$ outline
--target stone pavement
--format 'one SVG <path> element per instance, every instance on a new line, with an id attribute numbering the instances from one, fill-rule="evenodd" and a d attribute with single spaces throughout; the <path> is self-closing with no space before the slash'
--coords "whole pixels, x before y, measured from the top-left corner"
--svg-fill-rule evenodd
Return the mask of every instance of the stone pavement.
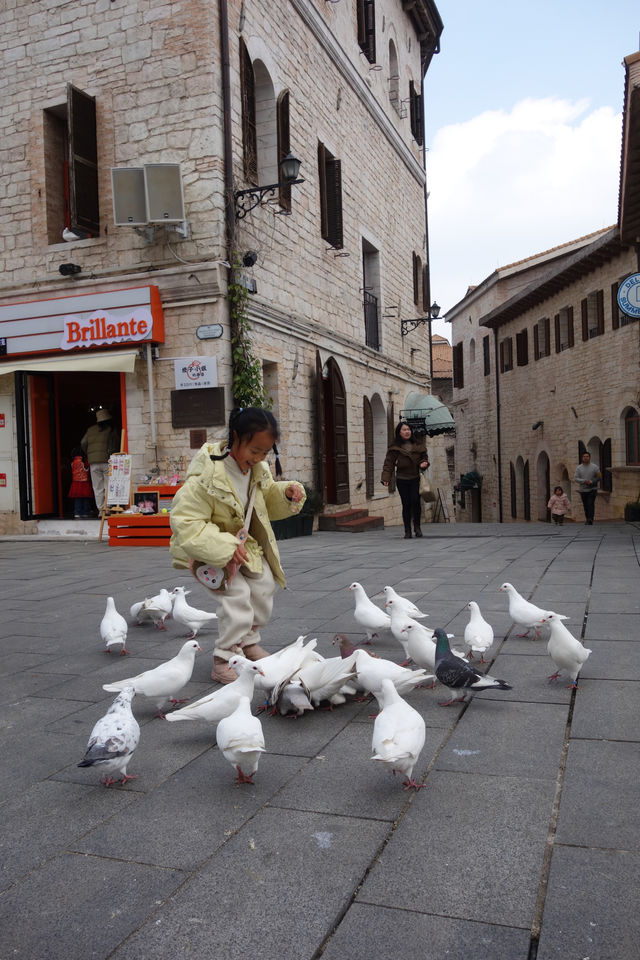
<path id="1" fill-rule="evenodd" d="M 133 702 L 142 737 L 130 769 L 139 779 L 105 790 L 95 770 L 78 768 L 91 728 L 113 700 L 101 684 L 143 671 L 175 654 L 185 632 L 170 620 L 166 634 L 145 627 L 129 629 L 130 658 L 106 657 L 97 631 L 108 594 L 126 616 L 131 603 L 165 587 L 188 582 L 195 604 L 214 610 L 214 601 L 194 581 L 171 570 L 168 554 L 161 548 L 110 548 L 104 544 L 27 539 L 0 542 L 3 596 L 0 650 L 3 783 L 0 904 L 0 959 L 193 960 L 343 960 L 392 960 L 409 955 L 457 960 L 631 960 L 639 955 L 640 821 L 637 814 L 640 767 L 640 666 L 636 649 L 640 608 L 639 527 L 629 524 L 568 525 L 557 530 L 543 524 L 467 525 L 427 526 L 425 539 L 405 541 L 397 527 L 355 536 L 327 533 L 280 543 L 290 589 L 279 594 L 263 644 L 272 651 L 304 632 L 317 637 L 321 654 L 336 655 L 331 640 L 337 631 L 359 640 L 348 583 L 358 579 L 376 601 L 387 582 L 431 613 L 428 623 L 461 636 L 468 617 L 464 604 L 475 598 L 496 632 L 490 671 L 514 684 L 511 692 L 478 695 L 471 704 L 441 708 L 442 690 L 417 689 L 407 699 L 426 717 L 427 741 L 414 773 L 426 788 L 406 793 L 387 769 L 371 762 L 372 706 L 355 702 L 295 719 L 264 718 L 266 746 L 254 786 L 235 786 L 233 770 L 216 749 L 214 727 L 199 723 L 167 724 L 142 697 Z M 570 615 L 569 626 L 592 650 L 576 692 L 545 680 L 553 668 L 544 643 L 515 638 L 499 585 L 507 579 L 536 603 Z M 199 697 L 207 691 L 215 628 L 203 630 L 195 671 L 184 695 Z M 397 660 L 401 649 L 389 635 L 372 648 Z"/>

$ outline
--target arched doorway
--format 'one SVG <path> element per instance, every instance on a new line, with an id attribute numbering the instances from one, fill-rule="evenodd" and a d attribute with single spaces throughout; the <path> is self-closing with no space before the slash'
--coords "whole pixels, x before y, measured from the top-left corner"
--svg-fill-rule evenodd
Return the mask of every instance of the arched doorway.
<path id="1" fill-rule="evenodd" d="M 326 504 L 341 504 L 348 503 L 350 498 L 349 481 L 347 403 L 344 381 L 337 363 L 332 356 L 323 366 L 318 352 L 316 356 L 317 395 L 316 404 L 317 431 L 318 486 Z"/>
<path id="2" fill-rule="evenodd" d="M 550 464 L 549 457 L 543 450 L 539 455 L 536 464 L 536 487 L 537 493 L 536 514 L 538 521 L 550 522 L 550 512 L 547 507 L 550 496 Z"/>

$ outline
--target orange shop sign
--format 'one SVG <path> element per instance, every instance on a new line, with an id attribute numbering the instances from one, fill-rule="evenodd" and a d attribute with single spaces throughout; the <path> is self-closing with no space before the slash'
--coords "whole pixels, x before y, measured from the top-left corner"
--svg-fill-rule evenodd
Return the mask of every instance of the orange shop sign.
<path id="1" fill-rule="evenodd" d="M 16 355 L 74 351 L 98 346 L 164 342 L 164 319 L 159 290 L 155 285 L 100 293 L 88 293 L 61 298 L 0 305 L 0 336 L 7 340 L 6 358 Z"/>

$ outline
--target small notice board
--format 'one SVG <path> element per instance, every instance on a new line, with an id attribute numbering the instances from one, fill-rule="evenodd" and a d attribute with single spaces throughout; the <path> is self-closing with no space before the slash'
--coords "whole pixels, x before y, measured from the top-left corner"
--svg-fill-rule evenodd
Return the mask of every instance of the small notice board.
<path id="1" fill-rule="evenodd" d="M 437 500 L 432 522 L 450 522 L 450 519 L 445 499 L 440 488 L 437 488 Z"/>
<path id="2" fill-rule="evenodd" d="M 117 506 L 129 506 L 131 497 L 131 455 L 125 454 L 113 454 L 109 459 L 109 468 L 106 501 L 106 508 Z"/>

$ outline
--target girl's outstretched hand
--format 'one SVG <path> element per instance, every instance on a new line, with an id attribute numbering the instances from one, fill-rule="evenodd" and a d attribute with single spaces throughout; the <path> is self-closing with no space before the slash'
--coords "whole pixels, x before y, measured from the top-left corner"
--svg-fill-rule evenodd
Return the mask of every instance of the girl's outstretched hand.
<path id="1" fill-rule="evenodd" d="M 289 484 L 285 490 L 285 494 L 288 499 L 294 502 L 299 502 L 302 498 L 303 495 L 301 489 L 295 484 Z"/>

